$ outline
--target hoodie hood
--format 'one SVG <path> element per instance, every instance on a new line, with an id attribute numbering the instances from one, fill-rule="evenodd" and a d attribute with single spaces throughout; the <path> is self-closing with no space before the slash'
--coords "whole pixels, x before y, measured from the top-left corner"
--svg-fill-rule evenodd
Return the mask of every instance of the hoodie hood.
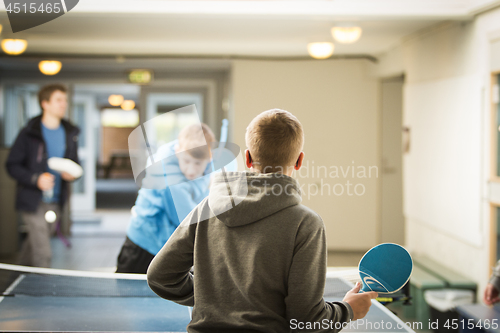
<path id="1" fill-rule="evenodd" d="M 281 210 L 300 203 L 301 201 L 300 188 L 296 180 L 280 173 L 271 173 L 267 174 L 238 172 L 217 172 L 213 177 L 208 198 L 208 204 L 212 213 L 223 223 L 229 227 L 234 227 L 243 226 L 263 219 Z"/>

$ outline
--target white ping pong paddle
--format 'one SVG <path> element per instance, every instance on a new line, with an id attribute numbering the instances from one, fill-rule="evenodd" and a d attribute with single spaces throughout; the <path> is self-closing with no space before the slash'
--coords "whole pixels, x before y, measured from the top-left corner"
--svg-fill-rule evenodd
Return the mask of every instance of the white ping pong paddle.
<path id="1" fill-rule="evenodd" d="M 48 164 L 49 168 L 55 171 L 60 172 L 65 172 L 69 174 L 75 178 L 79 178 L 83 175 L 83 171 L 82 167 L 73 161 L 66 158 L 52 157 L 48 159 Z"/>

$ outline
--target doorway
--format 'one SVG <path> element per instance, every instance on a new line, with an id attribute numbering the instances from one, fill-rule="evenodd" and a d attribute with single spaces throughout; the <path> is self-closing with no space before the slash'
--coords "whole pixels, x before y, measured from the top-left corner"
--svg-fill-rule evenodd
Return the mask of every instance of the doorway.
<path id="1" fill-rule="evenodd" d="M 382 159 L 381 178 L 381 217 L 380 242 L 392 242 L 400 244 L 404 244 L 404 235 L 405 229 L 404 225 L 403 204 L 402 158 L 403 149 L 402 144 L 402 115 L 404 76 L 391 78 L 382 80 L 381 85 L 381 155 Z"/>

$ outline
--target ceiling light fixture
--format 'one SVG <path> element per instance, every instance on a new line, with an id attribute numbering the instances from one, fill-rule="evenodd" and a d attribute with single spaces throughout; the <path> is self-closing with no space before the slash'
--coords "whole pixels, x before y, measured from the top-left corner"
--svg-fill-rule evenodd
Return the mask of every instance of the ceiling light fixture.
<path id="1" fill-rule="evenodd" d="M 1 47 L 4 52 L 10 55 L 17 55 L 21 54 L 26 50 L 27 46 L 27 41 L 22 39 L 3 39 L 1 43 Z"/>
<path id="2" fill-rule="evenodd" d="M 310 56 L 316 59 L 324 59 L 328 58 L 333 54 L 334 50 L 334 44 L 329 42 L 320 42 L 316 43 L 309 43 L 307 46 L 308 51 Z"/>
<path id="3" fill-rule="evenodd" d="M 121 108 L 124 110 L 133 110 L 135 107 L 135 102 L 132 100 L 126 100 L 121 104 Z"/>
<path id="4" fill-rule="evenodd" d="M 121 95 L 110 95 L 108 99 L 109 104 L 113 106 L 121 106 L 124 101 L 124 97 Z"/>
<path id="5" fill-rule="evenodd" d="M 54 75 L 60 72 L 61 68 L 62 68 L 62 64 L 60 61 L 50 60 L 46 60 L 44 61 L 40 61 L 39 64 L 39 68 L 42 73 L 46 75 Z"/>
<path id="6" fill-rule="evenodd" d="M 331 31 L 333 38 L 340 43 L 349 44 L 356 42 L 360 38 L 362 33 L 362 29 L 360 27 L 354 26 L 338 26 L 332 28 Z"/>

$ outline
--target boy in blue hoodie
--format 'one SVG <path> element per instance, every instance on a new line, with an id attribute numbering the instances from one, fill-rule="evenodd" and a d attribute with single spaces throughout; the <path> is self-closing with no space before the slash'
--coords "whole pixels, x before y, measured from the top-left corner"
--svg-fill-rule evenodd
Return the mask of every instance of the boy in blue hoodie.
<path id="1" fill-rule="evenodd" d="M 162 156 L 160 168 L 150 168 L 143 182 L 149 181 L 151 185 L 159 185 L 163 189 L 141 188 L 132 211 L 131 221 L 127 231 L 127 236 L 117 260 L 117 273 L 138 273 L 145 274 L 151 261 L 163 246 L 183 219 L 209 194 L 210 173 L 212 169 L 210 161 L 211 157 L 209 147 L 215 140 L 214 134 L 206 124 L 188 126 L 181 131 L 177 140 L 161 148 L 157 154 Z"/>

